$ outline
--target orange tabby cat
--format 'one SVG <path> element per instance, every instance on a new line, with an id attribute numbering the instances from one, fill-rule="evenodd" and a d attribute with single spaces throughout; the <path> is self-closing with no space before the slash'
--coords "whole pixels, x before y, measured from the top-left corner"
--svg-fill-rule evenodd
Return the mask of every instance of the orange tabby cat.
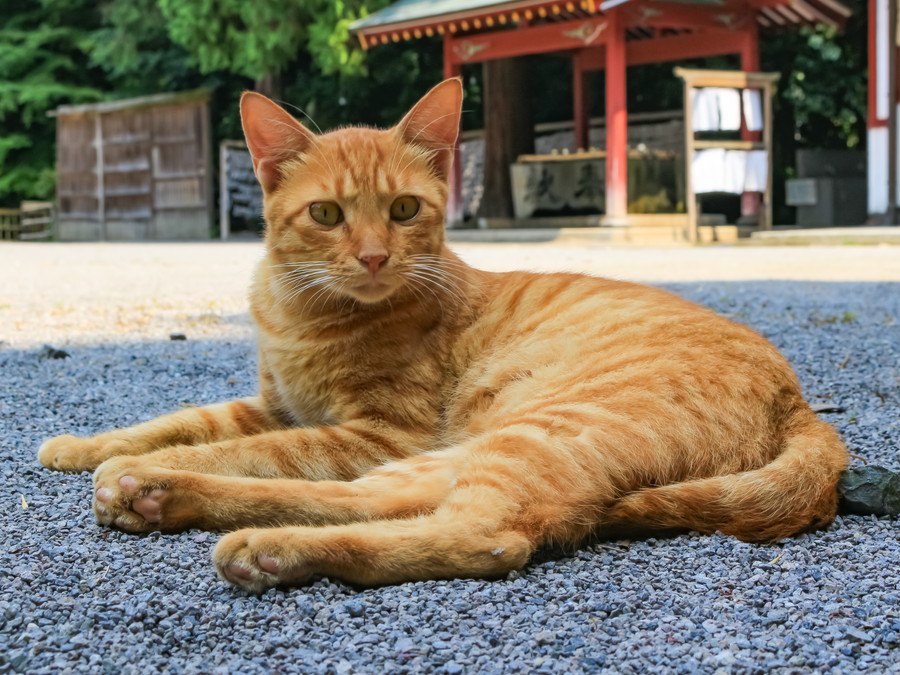
<path id="1" fill-rule="evenodd" d="M 828 524 L 836 512 L 836 481 L 848 458 L 838 434 L 809 410 L 791 367 L 772 345 L 752 331 L 660 290 L 573 274 L 488 273 L 465 266 L 443 243 L 447 177 L 459 125 L 462 85 L 453 78 L 434 87 L 393 130 L 350 128 L 316 136 L 262 95 L 245 93 L 240 105 L 245 134 L 265 196 L 266 253 L 251 288 L 251 311 L 258 327 L 259 396 L 180 412 L 87 439 L 63 436 L 47 440 L 38 453 L 44 466 L 70 471 L 96 468 L 93 508 L 100 523 L 130 531 L 241 528 L 220 540 L 212 557 L 226 580 L 252 590 L 327 575 L 366 585 L 430 578 L 497 576 L 523 566 L 539 545 L 576 543 L 592 531 L 682 529 L 723 532 L 750 541 L 769 541 Z"/>

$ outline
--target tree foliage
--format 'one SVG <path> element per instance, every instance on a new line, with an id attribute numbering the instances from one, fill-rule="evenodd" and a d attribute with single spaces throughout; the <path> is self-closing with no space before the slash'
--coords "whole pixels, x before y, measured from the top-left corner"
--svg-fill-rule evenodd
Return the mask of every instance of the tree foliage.
<path id="1" fill-rule="evenodd" d="M 102 98 L 102 91 L 95 86 L 95 74 L 85 64 L 82 42 L 86 34 L 85 27 L 93 21 L 92 3 L 84 0 L 65 2 L 54 0 L 1 0 L 0 15 L 6 17 L 0 25 L 0 204 L 22 197 L 49 198 L 53 194 L 54 121 L 45 114 L 60 104 L 93 101 Z"/>
<path id="2" fill-rule="evenodd" d="M 359 50 L 352 49 L 348 27 L 350 22 L 366 11 L 385 5 L 385 1 L 375 2 L 336 0 L 269 0 L 255 3 L 242 0 L 196 0 L 190 3 L 179 0 L 159 0 L 159 6 L 167 22 L 170 38 L 193 53 L 202 72 L 229 71 L 256 80 L 281 73 L 303 52 L 310 54 L 314 65 L 324 74 L 362 72 L 363 56 Z"/>
<path id="3" fill-rule="evenodd" d="M 855 11 L 843 33 L 827 27 L 807 28 L 800 31 L 779 33 L 777 40 L 768 40 L 762 45 L 763 68 L 782 73 L 778 99 L 779 124 L 790 124 L 796 144 L 802 147 L 857 148 L 862 146 L 865 137 L 867 93 L 866 62 L 867 39 L 865 5 L 862 0 L 849 0 Z"/>

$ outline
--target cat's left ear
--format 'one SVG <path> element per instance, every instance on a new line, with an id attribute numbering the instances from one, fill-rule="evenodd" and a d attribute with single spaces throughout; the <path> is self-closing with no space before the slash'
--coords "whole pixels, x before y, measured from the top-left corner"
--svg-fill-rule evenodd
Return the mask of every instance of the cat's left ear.
<path id="1" fill-rule="evenodd" d="M 452 151 L 459 133 L 463 91 L 461 79 L 457 77 L 445 80 L 434 87 L 410 110 L 397 127 L 404 140 L 409 143 L 423 146 L 436 152 L 434 164 L 440 175 L 446 179 L 452 162 Z"/>

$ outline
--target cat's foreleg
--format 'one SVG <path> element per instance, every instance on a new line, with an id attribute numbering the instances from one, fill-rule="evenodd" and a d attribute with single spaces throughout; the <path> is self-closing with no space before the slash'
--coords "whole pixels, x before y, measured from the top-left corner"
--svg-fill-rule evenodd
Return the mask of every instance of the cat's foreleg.
<path id="1" fill-rule="evenodd" d="M 241 480 L 248 477 L 278 479 L 305 479 L 311 481 L 346 481 L 358 478 L 375 467 L 397 459 L 420 453 L 430 439 L 427 435 L 410 433 L 358 420 L 336 426 L 289 429 L 199 446 L 174 446 L 141 456 L 118 456 L 105 461 L 94 473 L 94 509 L 99 522 L 131 531 L 154 529 L 175 530 L 193 526 L 215 528 L 234 527 L 240 525 L 294 522 L 329 521 L 326 516 L 299 516 L 291 522 L 287 516 L 302 512 L 304 488 L 303 480 Z M 276 509 L 276 518 L 269 517 L 270 506 Z"/>
<path id="2" fill-rule="evenodd" d="M 90 438 L 81 438 L 69 435 L 58 436 L 45 441 L 38 451 L 38 459 L 45 467 L 63 471 L 80 471 L 96 469 L 101 463 L 112 457 L 124 455 L 142 455 L 164 447 L 176 445 L 191 445 L 241 437 L 279 428 L 281 423 L 277 415 L 272 412 L 259 396 L 201 407 L 188 408 L 130 427 L 106 432 Z"/>
<path id="3" fill-rule="evenodd" d="M 127 473 L 108 473 L 98 476 L 95 486 L 94 509 L 99 522 L 135 532 L 153 530 L 176 531 L 192 527 L 221 530 L 252 526 L 323 525 L 393 518 L 404 518 L 429 513 L 439 506 L 455 486 L 460 467 L 459 451 L 447 450 L 419 455 L 377 467 L 362 477 L 349 482 L 246 478 L 146 467 L 130 467 Z"/>
<path id="4" fill-rule="evenodd" d="M 423 431 L 400 430 L 382 422 L 356 419 L 334 426 L 288 428 L 199 445 L 174 445 L 137 456 L 116 456 L 98 468 L 98 475 L 113 470 L 156 468 L 233 476 L 264 478 L 289 478 L 315 480 L 353 480 L 379 464 L 420 453 L 433 442 L 431 435 Z"/>

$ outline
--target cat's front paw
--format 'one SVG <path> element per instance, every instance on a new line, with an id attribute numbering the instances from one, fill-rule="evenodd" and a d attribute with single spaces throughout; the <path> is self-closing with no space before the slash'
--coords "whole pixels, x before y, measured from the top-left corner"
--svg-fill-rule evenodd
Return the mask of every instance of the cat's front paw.
<path id="1" fill-rule="evenodd" d="M 287 534 L 283 528 L 252 528 L 235 531 L 222 538 L 214 549 L 212 557 L 218 573 L 222 579 L 253 593 L 260 593 L 268 588 L 278 585 L 301 585 L 309 581 L 316 572 L 302 550 L 294 544 L 294 537 Z"/>
<path id="2" fill-rule="evenodd" d="M 171 531 L 184 529 L 190 526 L 190 510 L 185 508 L 184 500 L 176 486 L 178 473 L 152 465 L 144 457 L 124 457 L 111 458 L 99 466 L 94 475 L 93 510 L 99 523 L 135 533 L 157 530 Z"/>
<path id="3" fill-rule="evenodd" d="M 119 440 L 103 440 L 97 437 L 93 438 L 81 438 L 70 435 L 61 435 L 49 439 L 42 444 L 37 453 L 38 459 L 43 466 L 51 469 L 68 472 L 77 472 L 95 469 L 106 460 L 117 455 L 126 454 L 130 448 L 127 442 Z"/>

